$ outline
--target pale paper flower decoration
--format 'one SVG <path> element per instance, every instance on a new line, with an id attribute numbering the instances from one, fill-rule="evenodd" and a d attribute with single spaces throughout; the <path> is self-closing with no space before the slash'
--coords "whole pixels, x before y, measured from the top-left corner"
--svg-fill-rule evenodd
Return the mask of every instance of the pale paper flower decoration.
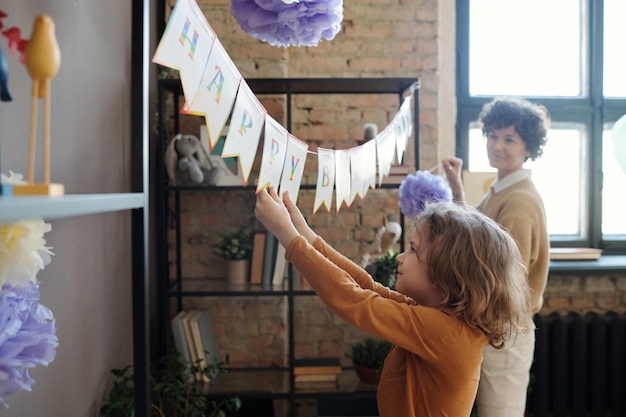
<path id="1" fill-rule="evenodd" d="M 231 12 L 243 30 L 253 36 L 273 46 L 285 47 L 292 46 L 317 46 L 323 37 L 328 40 L 333 39 L 340 30 L 343 17 L 343 0 L 231 0 Z"/>
<path id="2" fill-rule="evenodd" d="M 15 286 L 36 282 L 36 274 L 50 262 L 51 248 L 47 246 L 43 235 L 51 230 L 51 226 L 40 219 L 23 219 L 12 223 L 0 224 L 0 285 L 9 284 Z"/>
<path id="3" fill-rule="evenodd" d="M 56 355 L 56 349 L 59 343 L 53 314 L 48 308 L 39 303 L 39 287 L 37 283 L 29 283 L 25 285 L 13 287 L 7 284 L 3 285 L 0 291 L 0 410 L 9 408 L 5 401 L 6 397 L 23 390 L 30 391 L 35 381 L 29 376 L 29 369 L 38 366 L 46 366 L 53 361 Z"/>
<path id="4" fill-rule="evenodd" d="M 0 287 L 7 283 L 14 286 L 28 284 L 36 282 L 36 274 L 50 262 L 52 253 L 46 243 L 43 235 L 51 230 L 51 225 L 40 219 L 23 219 L 12 223 L 0 224 Z M 0 174 L 2 183 L 16 184 L 24 183 L 22 174 L 16 173 L 10 171 L 10 175 Z"/>
<path id="5" fill-rule="evenodd" d="M 10 184 L 26 184 L 27 182 L 24 178 L 22 174 L 9 171 L 9 176 L 5 175 L 4 173 L 0 173 L 0 181 L 1 183 Z"/>
<path id="6" fill-rule="evenodd" d="M 433 174 L 428 171 L 422 171 L 418 170 L 414 175 L 409 174 L 401 183 L 399 187 L 399 207 L 404 215 L 413 218 L 423 211 L 427 202 L 444 201 L 452 201 L 452 192 L 449 185 L 441 176 Z"/>

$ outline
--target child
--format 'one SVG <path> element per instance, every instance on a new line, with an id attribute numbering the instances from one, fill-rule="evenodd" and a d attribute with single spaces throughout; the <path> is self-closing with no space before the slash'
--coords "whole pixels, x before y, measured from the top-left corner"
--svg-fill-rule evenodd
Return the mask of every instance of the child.
<path id="1" fill-rule="evenodd" d="M 492 221 L 475 210 L 450 203 L 433 203 L 417 216 L 408 249 L 397 257 L 398 271 L 395 291 L 375 282 L 367 272 L 332 248 L 313 232 L 286 192 L 282 201 L 272 187 L 258 192 L 255 215 L 286 249 L 286 259 L 295 265 L 326 305 L 335 313 L 349 323 L 373 335 L 393 343 L 384 365 L 377 393 L 380 417 L 443 416 L 469 416 L 477 390 L 483 346 L 488 343 L 497 348 L 510 338 L 528 328 L 528 296 L 524 271 L 517 248 L 511 237 Z"/>

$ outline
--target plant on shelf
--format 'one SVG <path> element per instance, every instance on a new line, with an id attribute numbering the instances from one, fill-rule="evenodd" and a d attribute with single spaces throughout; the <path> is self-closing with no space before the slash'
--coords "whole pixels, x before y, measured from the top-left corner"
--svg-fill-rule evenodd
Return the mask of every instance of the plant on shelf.
<path id="1" fill-rule="evenodd" d="M 216 255 L 225 260 L 242 260 L 249 259 L 251 256 L 253 245 L 253 234 L 251 230 L 247 228 L 236 229 L 222 235 L 219 240 L 214 246 Z"/>
<path id="2" fill-rule="evenodd" d="M 217 255 L 226 261 L 226 279 L 229 285 L 232 284 L 239 285 L 247 282 L 249 273 L 249 261 L 251 257 L 253 246 L 253 233 L 250 228 L 243 228 L 241 229 L 235 229 L 221 236 L 214 248 Z"/>
<path id="3" fill-rule="evenodd" d="M 378 282 L 394 290 L 395 285 L 397 270 L 398 265 L 396 259 L 398 252 L 394 251 L 376 259 L 373 263 L 375 268 L 374 269 L 373 278 Z"/>
<path id="4" fill-rule="evenodd" d="M 209 378 L 222 370 L 222 363 L 214 363 L 202 369 L 197 365 L 190 365 L 183 362 L 175 351 L 160 360 L 150 368 L 150 384 L 152 391 L 152 396 L 150 400 L 151 417 L 226 417 L 234 415 L 241 405 L 239 397 L 234 397 L 219 401 L 209 400 L 204 390 L 204 383 L 197 383 L 189 382 L 189 376 L 201 371 Z M 124 368 L 110 370 L 114 377 L 113 385 L 104 403 L 100 409 L 100 417 L 134 417 L 134 390 L 132 369 L 130 365 Z"/>
<path id="5" fill-rule="evenodd" d="M 351 356 L 354 368 L 361 381 L 366 384 L 373 385 L 377 385 L 385 359 L 391 347 L 391 343 L 385 340 L 372 337 L 368 337 L 363 340 L 353 345 L 351 349 Z"/>

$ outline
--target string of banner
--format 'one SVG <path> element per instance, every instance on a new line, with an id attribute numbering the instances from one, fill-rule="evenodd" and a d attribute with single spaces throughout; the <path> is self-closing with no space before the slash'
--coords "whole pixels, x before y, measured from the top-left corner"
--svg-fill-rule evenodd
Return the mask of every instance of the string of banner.
<path id="1" fill-rule="evenodd" d="M 273 186 L 281 193 L 288 191 L 292 199 L 296 202 L 301 185 L 307 153 L 316 153 L 308 150 L 308 144 L 294 136 L 270 116 L 250 88 L 228 55 L 200 8 L 194 0 L 178 0 L 172 12 L 153 58 L 153 62 L 179 71 L 185 101 L 181 113 L 204 116 L 208 133 L 209 150 L 213 150 L 229 117 L 230 123 L 221 154 L 222 158 L 237 157 L 244 186 L 246 186 L 259 145 L 262 132 L 265 137 L 257 185 L 257 192 L 265 187 Z M 364 198 L 368 190 L 376 187 L 376 175 L 378 166 L 378 185 L 388 175 L 394 161 L 401 161 L 413 128 L 411 110 L 412 90 L 411 94 L 405 97 L 392 121 L 372 139 L 361 145 L 349 149 L 337 150 L 317 147 L 318 173 L 313 214 L 323 205 L 329 212 L 335 190 L 337 213 L 344 203 L 349 207 L 356 197 Z"/>

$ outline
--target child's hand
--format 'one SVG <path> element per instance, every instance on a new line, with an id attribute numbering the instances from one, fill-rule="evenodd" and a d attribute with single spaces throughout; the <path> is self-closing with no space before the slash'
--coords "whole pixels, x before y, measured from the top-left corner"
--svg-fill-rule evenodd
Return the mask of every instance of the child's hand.
<path id="1" fill-rule="evenodd" d="M 286 208 L 288 212 L 292 222 L 298 232 L 303 236 L 312 244 L 317 237 L 316 233 L 309 227 L 304 217 L 299 209 L 293 202 L 290 198 L 289 193 L 285 192 L 283 195 L 283 201 Z"/>
<path id="2" fill-rule="evenodd" d="M 291 221 L 289 213 L 287 209 L 276 193 L 274 187 L 269 187 L 258 192 L 256 199 L 255 214 L 258 220 L 264 225 L 267 230 L 275 236 L 282 245 L 286 248 L 291 240 L 300 235 Z"/>

